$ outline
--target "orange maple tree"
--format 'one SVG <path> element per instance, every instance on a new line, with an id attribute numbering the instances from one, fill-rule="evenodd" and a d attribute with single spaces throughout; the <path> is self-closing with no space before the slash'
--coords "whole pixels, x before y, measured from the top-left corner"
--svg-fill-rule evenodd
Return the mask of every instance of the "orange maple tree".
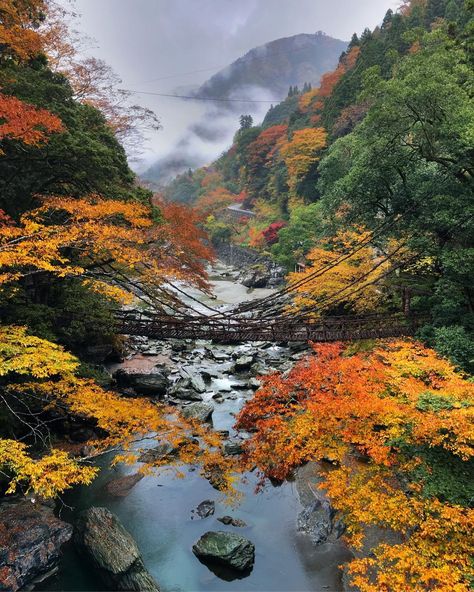
<path id="1" fill-rule="evenodd" d="M 320 86 L 309 91 L 301 95 L 299 99 L 299 106 L 302 112 L 306 113 L 309 112 L 315 114 L 321 111 L 324 106 L 324 100 L 331 96 L 334 88 L 346 72 L 354 68 L 360 53 L 360 47 L 354 46 L 349 51 L 340 61 L 336 69 L 323 75 L 321 79 Z"/>
<path id="2" fill-rule="evenodd" d="M 45 0 L 1 0 L 0 5 L 0 43 L 2 46 L 2 56 L 0 59 L 11 59 L 26 60 L 38 54 L 43 49 L 43 39 L 41 34 L 38 30 L 38 26 L 42 19 L 46 8 L 46 4 Z"/>
<path id="3" fill-rule="evenodd" d="M 288 125 L 276 125 L 264 129 L 253 142 L 249 145 L 247 150 L 248 158 L 248 174 L 253 175 L 258 174 L 260 168 L 269 162 L 278 149 L 280 145 L 279 141 L 286 137 Z"/>
<path id="4" fill-rule="evenodd" d="M 27 145 L 37 146 L 47 141 L 48 135 L 63 131 L 63 125 L 60 119 L 56 116 L 44 109 L 39 109 L 20 100 L 13 96 L 0 94 L 0 155 L 2 155 L 1 143 L 5 140 L 17 140 Z"/>
<path id="5" fill-rule="evenodd" d="M 454 493 L 438 483 L 430 455 L 444 459 L 446 470 L 455 465 L 468 467 L 474 455 L 474 385 L 457 372 L 452 365 L 415 341 L 382 342 L 367 353 L 351 354 L 350 349 L 340 344 L 314 345 L 315 354 L 299 362 L 291 372 L 284 376 L 277 374 L 264 378 L 262 387 L 239 414 L 237 427 L 253 432 L 246 444 L 248 466 L 256 465 L 268 476 L 283 480 L 296 467 L 307 461 L 330 461 L 332 468 L 327 474 L 323 485 L 336 508 L 344 518 L 349 542 L 356 548 L 362 547 L 367 527 L 373 526 L 392 531 L 400 542 L 376 544 L 369 555 L 352 561 L 348 566 L 352 581 L 363 592 L 402 592 L 423 590 L 468 592 L 474 572 L 470 558 L 474 550 L 472 531 L 474 524 L 474 510 L 470 508 L 468 498 L 462 503 L 463 476 Z"/>
<path id="6" fill-rule="evenodd" d="M 237 202 L 239 200 L 239 196 L 231 192 L 227 189 L 221 186 L 218 186 L 207 191 L 196 200 L 194 207 L 202 216 L 206 217 L 225 208 L 233 203 Z M 204 183 L 209 178 L 206 176 L 203 180 L 203 187 Z"/>

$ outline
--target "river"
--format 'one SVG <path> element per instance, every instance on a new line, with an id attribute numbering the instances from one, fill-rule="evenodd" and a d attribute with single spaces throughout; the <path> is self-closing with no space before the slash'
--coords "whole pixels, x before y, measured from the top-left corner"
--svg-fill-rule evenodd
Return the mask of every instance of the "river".
<path id="1" fill-rule="evenodd" d="M 104 486 L 112 479 L 136 472 L 137 467 L 108 468 L 107 457 L 100 460 L 104 468 L 91 486 L 77 490 L 65 500 L 73 509 L 63 509 L 63 516 L 70 520 L 82 509 L 92 506 L 104 506 L 116 514 L 135 539 L 142 553 L 145 564 L 164 592 L 225 591 L 341 591 L 341 573 L 338 566 L 349 557 L 341 542 L 314 546 L 308 535 L 297 531 L 297 518 L 303 507 L 294 481 L 277 486 L 267 483 L 259 493 L 255 492 L 257 476 L 251 472 L 240 477 L 238 487 L 243 495 L 239 505 L 230 507 L 226 501 L 192 466 L 185 467 L 183 478 L 176 478 L 173 469 L 164 469 L 139 481 L 125 497 L 112 497 Z M 213 425 L 216 430 L 229 430 L 232 437 L 235 415 L 254 391 L 245 387 L 250 375 L 228 373 L 236 346 L 212 346 L 207 342 L 188 343 L 186 352 L 175 352 L 169 344 L 142 340 L 136 354 L 126 361 L 125 366 L 151 369 L 154 364 L 167 360 L 173 365 L 172 372 L 176 374 L 184 362 L 191 369 L 217 369 L 216 375 L 207 384 L 203 399 L 214 403 Z M 208 530 L 228 530 L 249 538 L 256 546 L 255 566 L 249 576 L 239 578 L 224 572 L 215 573 L 195 557 L 191 550 L 193 543 Z M 39 590 L 84 591 L 99 591 L 104 587 L 71 544 L 66 547 L 59 571 L 53 578 L 39 586 Z M 233 280 L 231 270 L 221 265 L 213 271 L 212 278 L 215 299 L 200 298 L 213 305 L 230 304 L 269 294 L 270 290 L 255 290 L 251 292 Z M 297 359 L 300 353 L 275 345 L 265 344 L 265 350 L 244 344 L 238 348 L 242 353 L 255 352 L 261 368 L 288 368 L 290 358 Z M 207 499 L 216 501 L 215 514 L 201 520 L 193 512 L 200 502 Z M 244 521 L 248 526 L 239 529 L 216 520 L 224 515 L 230 515 Z M 223 398 L 219 403 L 212 398 L 217 392 Z M 215 355 L 225 358 L 217 362 Z"/>

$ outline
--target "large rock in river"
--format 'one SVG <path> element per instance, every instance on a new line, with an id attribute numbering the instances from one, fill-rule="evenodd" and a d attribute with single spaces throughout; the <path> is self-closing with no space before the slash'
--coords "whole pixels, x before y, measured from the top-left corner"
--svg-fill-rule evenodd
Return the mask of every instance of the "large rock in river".
<path id="1" fill-rule="evenodd" d="M 246 287 L 251 288 L 262 288 L 266 287 L 268 283 L 271 278 L 271 274 L 267 268 L 263 265 L 256 265 L 246 271 L 240 279 L 240 283 Z"/>
<path id="2" fill-rule="evenodd" d="M 27 499 L 19 502 L 5 502 L 0 505 L 0 590 L 15 591 L 31 583 L 36 579 L 53 570 L 56 566 L 59 558 L 61 546 L 71 538 L 73 530 L 71 525 L 60 520 L 54 516 L 53 509 L 48 506 L 33 503 Z"/>
<path id="3" fill-rule="evenodd" d="M 81 514 L 76 524 L 74 539 L 77 546 L 91 561 L 97 570 L 105 584 L 113 590 L 140 591 L 146 591 L 159 592 L 159 587 L 145 568 L 140 552 L 132 536 L 128 533 L 115 515 L 105 508 L 99 507 L 92 507 Z"/>
<path id="4" fill-rule="evenodd" d="M 203 422 L 210 421 L 214 408 L 212 404 L 202 402 L 196 402 L 188 405 L 182 409 L 182 415 L 187 419 L 192 419 L 197 420 Z"/>
<path id="5" fill-rule="evenodd" d="M 170 381 L 165 369 L 150 373 L 142 373 L 134 372 L 123 369 L 120 369 L 113 375 L 119 387 L 131 388 L 138 394 L 148 396 L 154 396 L 161 397 L 165 395 L 170 385 Z"/>
<path id="6" fill-rule="evenodd" d="M 192 549 L 194 554 L 204 562 L 218 563 L 239 571 L 245 571 L 253 567 L 255 556 L 255 547 L 249 540 L 233 533 L 221 531 L 210 532 L 205 533 L 194 545 Z"/>

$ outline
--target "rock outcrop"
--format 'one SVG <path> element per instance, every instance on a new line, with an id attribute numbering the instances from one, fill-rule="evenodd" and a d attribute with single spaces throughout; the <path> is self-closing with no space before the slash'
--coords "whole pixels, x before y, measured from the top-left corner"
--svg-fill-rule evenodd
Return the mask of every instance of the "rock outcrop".
<path id="1" fill-rule="evenodd" d="M 73 530 L 72 526 L 55 517 L 52 507 L 36 503 L 24 499 L 20 501 L 5 502 L 0 505 L 0 590 L 10 591 L 14 592 L 30 584 L 56 568 L 60 553 L 61 546 L 71 538 Z"/>
<path id="2" fill-rule="evenodd" d="M 191 512 L 195 513 L 199 518 L 203 519 L 208 517 L 214 514 L 215 510 L 215 502 L 212 500 L 205 500 L 199 504 L 196 509 Z"/>
<path id="3" fill-rule="evenodd" d="M 146 569 L 136 543 L 133 538 L 123 526 L 115 515 L 105 508 L 97 507 L 92 507 L 81 514 L 77 522 L 74 537 L 75 542 L 79 550 L 90 559 L 105 584 L 113 590 L 142 591 L 159 592 L 159 587 Z"/>

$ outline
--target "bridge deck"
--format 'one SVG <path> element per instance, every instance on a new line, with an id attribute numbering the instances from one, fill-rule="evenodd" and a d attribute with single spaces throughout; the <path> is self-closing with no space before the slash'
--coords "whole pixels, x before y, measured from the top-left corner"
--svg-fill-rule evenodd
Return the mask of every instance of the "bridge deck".
<path id="1" fill-rule="evenodd" d="M 402 315 L 373 315 L 361 317 L 335 317 L 314 321 L 269 321 L 254 319 L 215 319 L 204 317 L 182 319 L 132 311 L 121 311 L 116 314 L 116 327 L 118 334 L 144 336 L 156 339 L 206 339 L 216 342 L 233 343 L 249 341 L 284 341 L 288 342 L 303 341 L 325 342 L 408 336 L 413 335 L 421 323 L 419 319 L 407 318 Z"/>

